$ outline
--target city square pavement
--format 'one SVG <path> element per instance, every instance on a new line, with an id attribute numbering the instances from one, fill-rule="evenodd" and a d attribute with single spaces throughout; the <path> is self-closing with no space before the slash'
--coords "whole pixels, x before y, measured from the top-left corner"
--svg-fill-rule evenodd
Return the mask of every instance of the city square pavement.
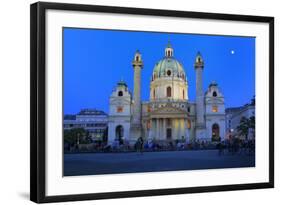
<path id="1" fill-rule="evenodd" d="M 141 154 L 136 152 L 124 153 L 92 153 L 70 154 L 64 154 L 64 175 L 67 176 L 83 175 L 106 174 L 121 173 L 150 172 L 155 171 L 190 170 L 202 169 L 223 168 L 250 167 L 255 166 L 255 156 L 242 153 L 231 154 L 227 153 L 220 155 L 218 154 L 218 150 L 196 150 L 192 151 L 177 151 L 155 152 L 145 152 Z"/>

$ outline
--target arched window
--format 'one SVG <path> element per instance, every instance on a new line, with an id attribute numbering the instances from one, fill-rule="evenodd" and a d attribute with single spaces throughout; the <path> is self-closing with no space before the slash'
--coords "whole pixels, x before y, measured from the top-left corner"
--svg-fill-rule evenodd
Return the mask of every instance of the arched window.
<path id="1" fill-rule="evenodd" d="M 213 93 L 213 97 L 217 97 L 217 92 L 215 90 Z"/>
<path id="2" fill-rule="evenodd" d="M 153 90 L 153 99 L 157 98 L 156 97 L 156 93 L 154 88 Z"/>
<path id="3" fill-rule="evenodd" d="M 136 56 L 136 61 L 139 61 L 139 56 Z"/>
<path id="4" fill-rule="evenodd" d="M 217 111 L 218 113 L 218 106 L 214 105 L 213 107 L 212 105 L 212 112 L 216 113 Z"/>
<path id="5" fill-rule="evenodd" d="M 123 96 L 123 92 L 121 91 L 119 91 L 118 94 L 118 96 L 121 96 L 119 97 Z"/>
<path id="6" fill-rule="evenodd" d="M 182 95 L 183 93 L 183 99 L 185 99 L 185 92 L 184 89 Z"/>
<path id="7" fill-rule="evenodd" d="M 123 111 L 123 107 L 122 106 L 118 106 L 117 109 L 117 113 L 122 113 Z"/>
<path id="8" fill-rule="evenodd" d="M 167 87 L 167 97 L 171 97 L 171 87 Z"/>

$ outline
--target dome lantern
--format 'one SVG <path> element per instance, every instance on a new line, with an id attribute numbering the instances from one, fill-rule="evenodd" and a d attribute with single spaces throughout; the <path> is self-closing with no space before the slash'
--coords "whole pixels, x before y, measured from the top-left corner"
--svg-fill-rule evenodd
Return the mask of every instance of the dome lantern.
<path id="1" fill-rule="evenodd" d="M 169 40 L 168 43 L 165 49 L 165 57 L 169 57 L 167 58 L 173 57 L 173 49 Z"/>

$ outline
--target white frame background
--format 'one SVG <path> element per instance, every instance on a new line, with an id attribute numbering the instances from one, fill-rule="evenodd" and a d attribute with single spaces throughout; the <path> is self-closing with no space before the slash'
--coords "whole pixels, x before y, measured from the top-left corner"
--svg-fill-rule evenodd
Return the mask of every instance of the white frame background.
<path id="1" fill-rule="evenodd" d="M 47 196 L 125 191 L 189 187 L 211 186 L 218 185 L 239 184 L 258 183 L 269 182 L 269 138 L 267 137 L 269 132 L 269 125 L 263 122 L 269 122 L 269 23 L 222 20 L 199 19 L 172 17 L 152 16 L 121 14 L 74 11 L 52 10 L 46 10 L 46 17 L 46 126 L 46 194 Z M 62 176 L 63 147 L 62 142 L 62 126 L 63 122 L 62 113 L 62 58 L 62 27 L 96 28 L 101 29 L 132 30 L 208 34 L 223 35 L 256 36 L 256 168 L 250 168 L 215 169 L 207 170 L 183 171 L 141 173 L 101 175 L 66 177 Z"/>

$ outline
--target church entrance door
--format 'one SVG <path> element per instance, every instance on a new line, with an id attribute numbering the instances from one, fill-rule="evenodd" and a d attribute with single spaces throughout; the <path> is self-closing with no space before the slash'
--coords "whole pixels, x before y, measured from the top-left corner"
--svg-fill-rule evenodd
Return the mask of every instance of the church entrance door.
<path id="1" fill-rule="evenodd" d="M 167 128 L 167 133 L 166 131 L 167 135 L 167 139 L 170 140 L 172 137 L 172 129 L 171 128 Z"/>
<path id="2" fill-rule="evenodd" d="M 213 123 L 212 130 L 212 141 L 220 141 L 219 130 L 219 126 L 216 122 L 214 125 Z"/>
<path id="3" fill-rule="evenodd" d="M 120 141 L 118 142 L 121 144 L 123 144 L 123 140 L 124 130 L 122 125 L 118 125 L 116 128 L 116 139 Z"/>

